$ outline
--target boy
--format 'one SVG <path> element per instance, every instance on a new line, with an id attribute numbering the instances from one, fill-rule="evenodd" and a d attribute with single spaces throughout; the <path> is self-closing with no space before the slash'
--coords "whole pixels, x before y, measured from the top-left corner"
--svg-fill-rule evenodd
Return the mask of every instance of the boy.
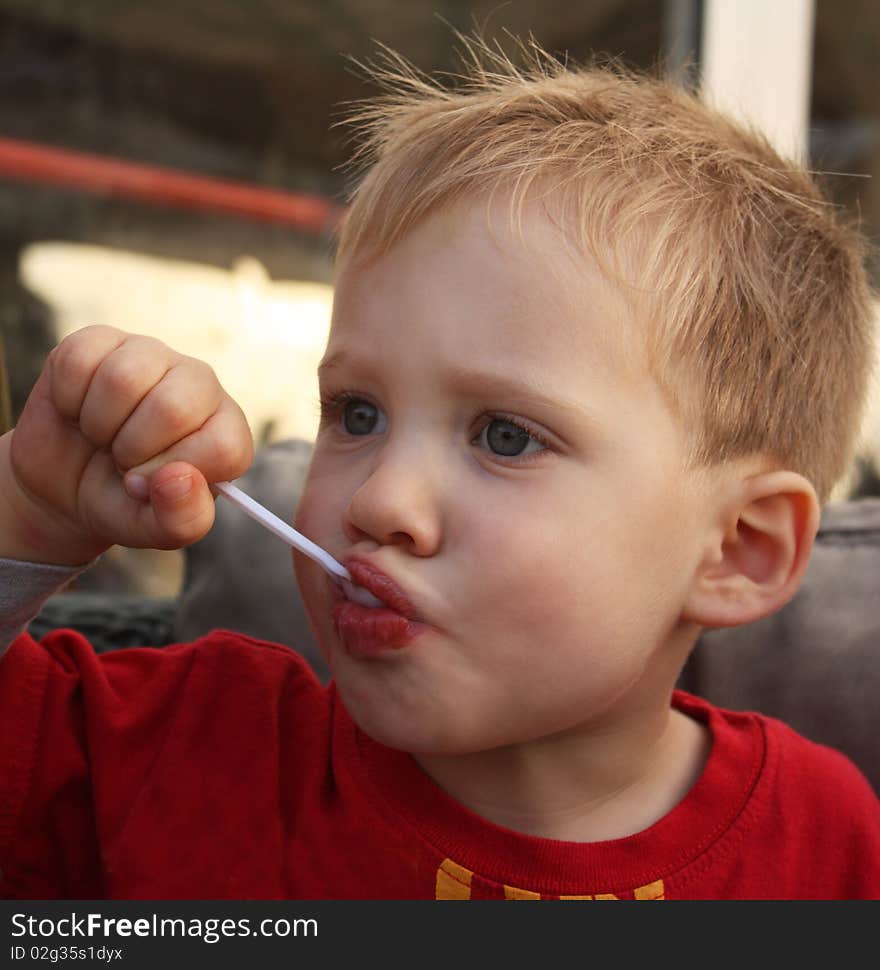
<path id="1" fill-rule="evenodd" d="M 756 714 L 724 712 L 673 688 L 701 628 L 748 623 L 781 608 L 795 593 L 806 568 L 822 504 L 849 459 L 865 392 L 871 335 L 861 249 L 803 173 L 675 87 L 603 69 L 572 72 L 539 55 L 527 73 L 484 51 L 461 91 L 442 91 L 412 74 L 396 78 L 396 93 L 362 115 L 369 165 L 341 234 L 333 325 L 321 369 L 322 421 L 296 526 L 342 561 L 383 607 L 354 604 L 311 562 L 295 561 L 297 580 L 335 683 L 323 690 L 294 652 L 221 631 L 194 644 L 98 656 L 73 632 L 56 632 L 39 645 L 21 633 L 0 665 L 3 891 L 7 896 L 101 898 L 863 898 L 880 896 L 880 806 L 866 780 L 846 758 Z M 7 641 L 57 586 L 113 543 L 175 547 L 197 540 L 213 522 L 211 483 L 242 474 L 252 455 L 245 419 L 205 367 L 149 340 L 103 328 L 77 332 L 54 350 L 16 429 L 2 440 L 0 506 Z"/>

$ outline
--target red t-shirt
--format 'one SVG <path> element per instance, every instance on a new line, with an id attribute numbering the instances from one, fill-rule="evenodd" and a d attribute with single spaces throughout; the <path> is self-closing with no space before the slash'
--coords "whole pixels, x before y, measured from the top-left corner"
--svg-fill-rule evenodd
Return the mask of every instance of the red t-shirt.
<path id="1" fill-rule="evenodd" d="M 704 773 L 681 804 L 649 829 L 628 838 L 591 844 L 552 841 L 519 834 L 484 821 L 440 791 L 408 755 L 374 743 L 354 726 L 333 687 L 322 687 L 295 651 L 221 631 L 191 644 L 96 654 L 78 634 L 61 630 L 37 644 L 26 634 L 18 638 L 0 664 L 0 894 L 5 898 L 247 899 L 252 898 L 579 898 L 880 898 L 880 803 L 866 780 L 842 754 L 807 741 L 780 722 L 755 714 L 722 711 L 693 696 L 676 693 L 674 705 L 708 725 L 714 742 Z"/>

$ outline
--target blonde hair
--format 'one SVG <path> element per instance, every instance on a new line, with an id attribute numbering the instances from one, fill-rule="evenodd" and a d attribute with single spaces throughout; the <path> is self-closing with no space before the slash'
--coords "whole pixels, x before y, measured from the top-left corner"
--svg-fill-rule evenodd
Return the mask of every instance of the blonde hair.
<path id="1" fill-rule="evenodd" d="M 391 51 L 370 71 L 386 93 L 361 105 L 349 119 L 362 141 L 352 163 L 361 176 L 339 237 L 338 258 L 369 258 L 384 252 L 433 211 L 470 197 L 510 190 L 514 213 L 536 192 L 561 204 L 565 234 L 626 285 L 641 306 L 650 369 L 692 434 L 692 464 L 701 468 L 757 454 L 808 477 L 823 503 L 852 458 L 869 381 L 872 353 L 871 295 L 864 269 L 864 244 L 859 234 L 844 223 L 807 171 L 780 158 L 765 139 L 727 119 L 672 82 L 609 65 L 570 68 L 531 43 L 519 45 L 524 67 L 477 39 L 465 39 L 465 70 L 449 86 L 422 75 Z"/>

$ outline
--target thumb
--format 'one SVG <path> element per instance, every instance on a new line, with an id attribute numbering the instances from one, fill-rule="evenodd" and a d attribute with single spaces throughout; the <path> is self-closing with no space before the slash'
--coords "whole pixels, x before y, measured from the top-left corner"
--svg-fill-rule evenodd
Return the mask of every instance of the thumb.
<path id="1" fill-rule="evenodd" d="M 154 533 L 155 548 L 178 548 L 191 544 L 204 536 L 212 527 L 214 519 L 214 497 L 202 473 L 192 465 L 182 461 L 172 461 L 153 472 L 148 481 L 148 501 L 141 506 L 141 515 L 153 521 L 148 525 Z"/>

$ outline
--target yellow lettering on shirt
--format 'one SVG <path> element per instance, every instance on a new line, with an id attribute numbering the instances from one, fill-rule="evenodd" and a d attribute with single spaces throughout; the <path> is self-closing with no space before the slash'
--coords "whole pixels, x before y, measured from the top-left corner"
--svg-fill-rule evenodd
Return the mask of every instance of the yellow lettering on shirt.
<path id="1" fill-rule="evenodd" d="M 473 872 L 447 858 L 443 860 L 436 873 L 435 899 L 440 900 L 471 900 Z M 633 892 L 633 898 L 637 900 L 665 900 L 665 889 L 663 880 L 659 879 L 645 886 L 636 888 Z M 503 890 L 505 900 L 539 900 L 543 898 L 539 893 L 505 884 Z M 619 896 L 612 893 L 601 893 L 593 895 L 573 895 L 554 897 L 563 900 L 619 900 Z"/>
<path id="2" fill-rule="evenodd" d="M 664 880 L 660 879 L 644 887 L 637 888 L 634 892 L 635 899 L 640 900 L 665 900 L 665 891 L 663 881 Z"/>
<path id="3" fill-rule="evenodd" d="M 441 864 L 436 873 L 435 900 L 469 900 L 471 896 L 471 888 L 472 872 L 447 858 Z"/>
<path id="4" fill-rule="evenodd" d="M 505 900 L 532 900 L 541 899 L 541 895 L 530 891 L 506 885 L 504 887 Z"/>

